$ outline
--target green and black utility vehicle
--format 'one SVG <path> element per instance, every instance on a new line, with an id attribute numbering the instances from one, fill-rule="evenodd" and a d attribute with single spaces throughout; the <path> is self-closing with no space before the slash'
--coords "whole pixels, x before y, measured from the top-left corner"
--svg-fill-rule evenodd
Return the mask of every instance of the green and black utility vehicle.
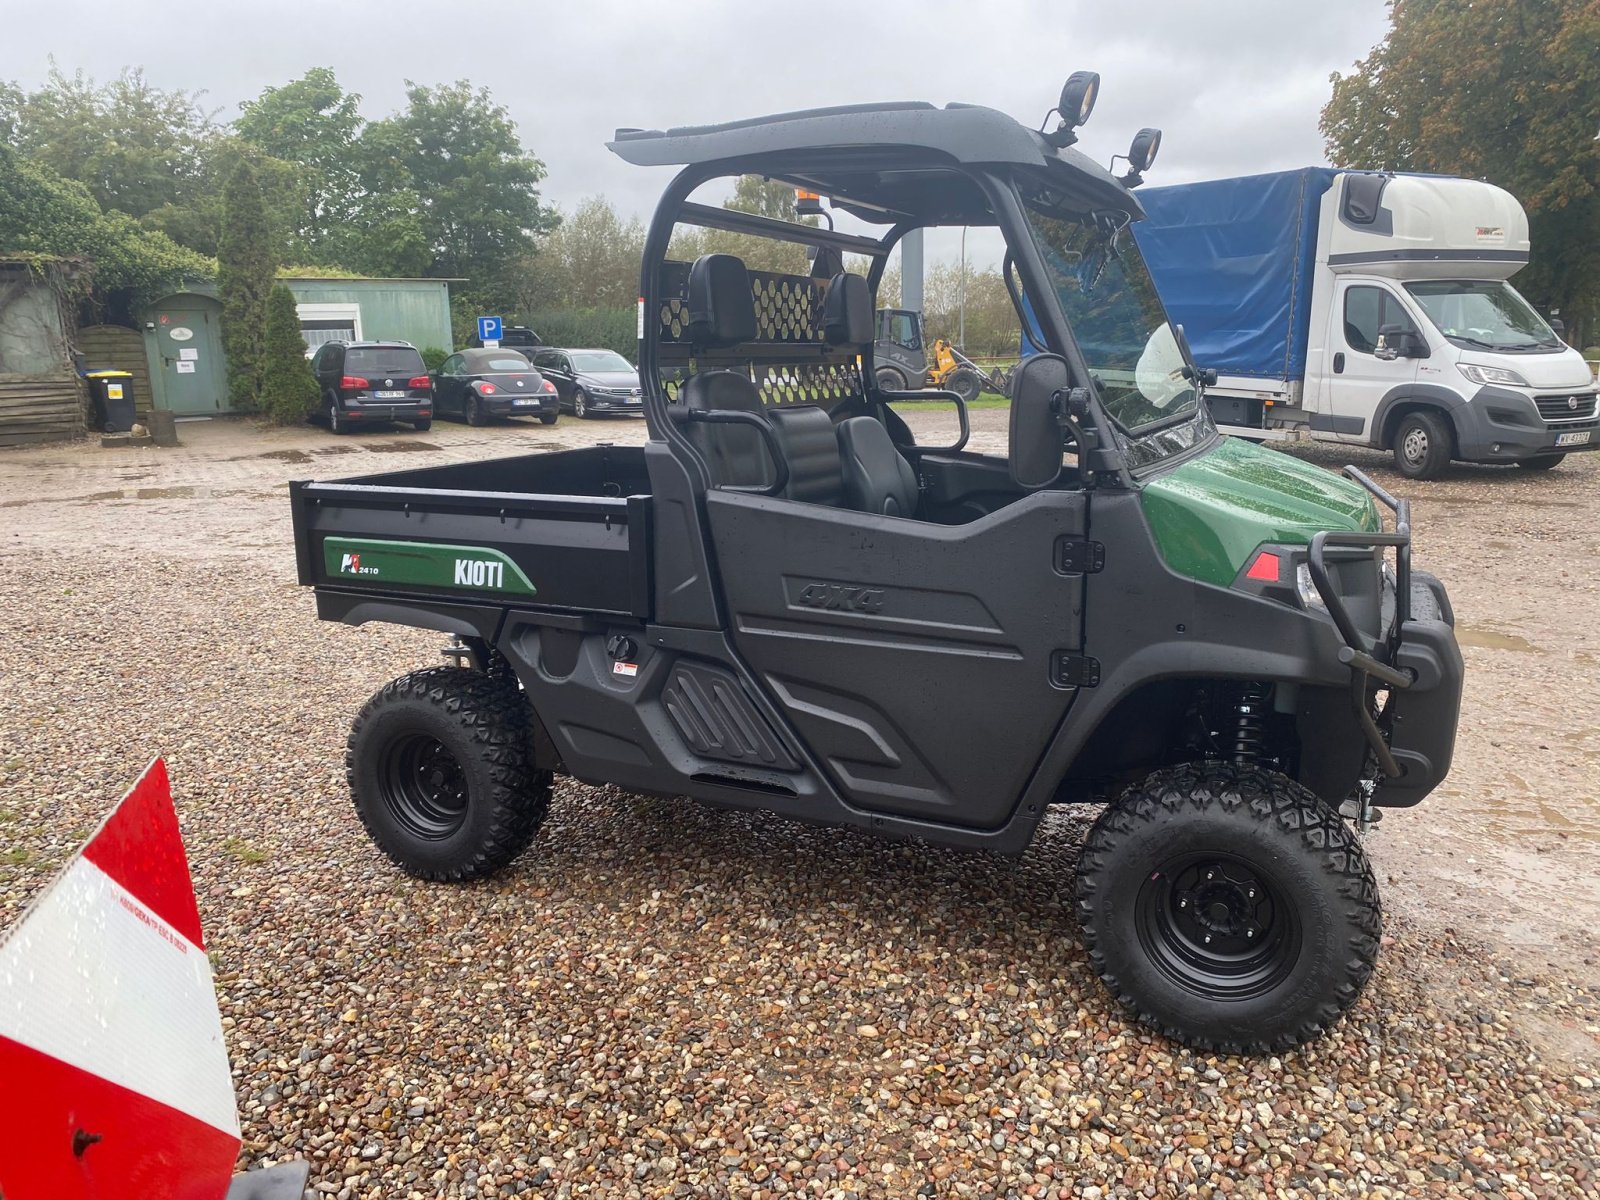
<path id="1" fill-rule="evenodd" d="M 356 809 L 376 844 L 406 871 L 435 881 L 477 878 L 506 865 L 535 838 L 557 776 L 901 837 L 1020 855 L 1053 805 L 1105 802 L 1078 860 L 1075 907 L 1095 970 L 1138 1018 L 1193 1046 L 1262 1052 L 1312 1039 L 1356 1000 L 1380 947 L 1378 888 L 1355 829 L 1381 807 L 1415 805 L 1446 776 L 1455 737 L 1463 667 L 1443 586 L 1411 566 L 1408 508 L 1355 470 L 1341 476 L 1216 433 L 1181 332 L 1170 327 L 1127 226 L 1142 214 L 1131 185 L 1148 162 L 1150 137 L 1120 180 L 1071 147 L 1089 86 L 1076 76 L 1063 95 L 1061 126 L 1038 133 L 989 108 L 909 103 L 830 108 L 697 128 L 618 131 L 609 148 L 632 164 L 680 166 L 647 231 L 638 344 L 650 440 L 292 486 L 298 572 L 327 621 L 400 623 L 450 633 L 456 665 L 422 670 L 385 685 L 355 719 L 346 760 Z M 1027 298 L 1046 348 L 1017 371 L 1005 454 L 970 448 L 965 405 L 948 395 L 953 445 L 920 444 L 875 382 L 874 296 L 891 249 L 917 226 L 995 226 L 1018 309 Z M 858 233 L 753 215 L 695 202 L 700 186 L 750 173 L 823 195 Z M 727 253 L 673 262 L 669 242 L 685 226 L 809 247 L 803 274 L 752 270 Z"/>

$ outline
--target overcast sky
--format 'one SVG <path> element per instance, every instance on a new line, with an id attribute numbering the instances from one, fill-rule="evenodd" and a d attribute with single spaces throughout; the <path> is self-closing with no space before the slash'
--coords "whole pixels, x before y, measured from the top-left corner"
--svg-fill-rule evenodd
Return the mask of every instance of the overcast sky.
<path id="1" fill-rule="evenodd" d="M 0 0 L 0 23 L 8 50 L 1 72 L 28 88 L 43 82 L 51 55 L 62 69 L 104 78 L 140 65 L 158 87 L 202 89 L 225 121 L 241 102 L 314 66 L 331 66 L 369 116 L 382 116 L 403 103 L 404 79 L 433 84 L 465 77 L 486 87 L 517 119 L 525 144 L 549 166 L 544 195 L 562 208 L 602 192 L 627 214 L 647 215 L 667 177 L 663 170 L 628 167 L 603 148 L 614 127 L 706 123 L 827 104 L 907 99 L 985 103 L 1036 127 L 1073 69 L 1101 72 L 1101 98 L 1080 146 L 1104 163 L 1144 124 L 1165 130 L 1151 185 L 1284 169 L 1325 162 L 1317 123 L 1333 70 L 1346 70 L 1384 36 L 1386 17 L 1383 0 L 1145 0 L 1139 3 L 1068 0 L 875 0 L 620 2 L 616 0 L 519 0 L 474 4 L 397 0 L 215 0 L 208 4 L 152 4 L 142 0 Z M 979 238 L 968 251 L 979 261 L 993 257 L 994 246 Z M 930 244 L 930 257 L 955 254 L 949 236 Z"/>

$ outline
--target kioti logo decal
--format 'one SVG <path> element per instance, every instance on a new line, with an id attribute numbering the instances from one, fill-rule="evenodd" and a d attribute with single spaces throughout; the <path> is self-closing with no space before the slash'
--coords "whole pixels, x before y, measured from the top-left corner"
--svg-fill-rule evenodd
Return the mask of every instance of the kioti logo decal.
<path id="1" fill-rule="evenodd" d="M 874 613 L 882 611 L 886 593 L 881 589 L 850 585 L 818 582 L 807 585 L 798 596 L 799 603 L 809 607 L 829 610 Z"/>
<path id="2" fill-rule="evenodd" d="M 361 567 L 361 553 L 346 553 L 342 555 L 340 571 L 347 574 L 376 576 L 380 571 L 376 566 Z"/>
<path id="3" fill-rule="evenodd" d="M 466 589 L 534 597 L 538 591 L 523 569 L 504 552 L 488 547 L 381 539 L 328 537 L 323 546 L 324 569 L 329 577 L 347 581 L 363 576 L 363 582 L 382 587 L 417 587 L 433 589 Z"/>
<path id="4" fill-rule="evenodd" d="M 457 558 L 454 565 L 454 582 L 457 586 L 503 588 L 504 584 L 504 563 L 500 562 Z"/>

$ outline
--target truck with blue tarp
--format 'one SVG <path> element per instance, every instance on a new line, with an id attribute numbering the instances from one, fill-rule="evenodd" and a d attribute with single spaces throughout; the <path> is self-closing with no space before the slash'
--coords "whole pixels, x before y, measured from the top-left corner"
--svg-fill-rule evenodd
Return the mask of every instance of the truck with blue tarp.
<path id="1" fill-rule="evenodd" d="M 1307 168 L 1299 170 L 1146 189 L 1138 192 L 1148 219 L 1132 223 L 1134 238 L 1174 323 L 1182 326 L 1197 363 L 1218 373 L 1207 397 L 1219 427 L 1257 440 L 1315 438 L 1392 450 L 1402 475 L 1434 478 L 1453 460 L 1549 469 L 1571 453 L 1600 445 L 1595 381 L 1585 362 L 1507 281 L 1529 261 L 1528 217 L 1512 194 L 1486 182 L 1440 176 Z"/>

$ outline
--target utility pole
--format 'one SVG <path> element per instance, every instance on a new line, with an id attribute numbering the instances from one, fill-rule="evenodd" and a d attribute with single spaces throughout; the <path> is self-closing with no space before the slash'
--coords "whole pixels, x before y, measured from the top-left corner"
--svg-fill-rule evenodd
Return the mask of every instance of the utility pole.
<path id="1" fill-rule="evenodd" d="M 967 227 L 963 225 L 961 233 L 960 266 L 958 294 L 958 343 L 964 353 L 965 347 L 964 323 L 965 309 L 966 279 L 966 266 L 965 247 Z"/>
<path id="2" fill-rule="evenodd" d="M 901 241 L 901 289 L 900 308 L 920 312 L 923 308 L 924 257 L 923 252 L 923 230 L 919 227 L 906 234 Z"/>

